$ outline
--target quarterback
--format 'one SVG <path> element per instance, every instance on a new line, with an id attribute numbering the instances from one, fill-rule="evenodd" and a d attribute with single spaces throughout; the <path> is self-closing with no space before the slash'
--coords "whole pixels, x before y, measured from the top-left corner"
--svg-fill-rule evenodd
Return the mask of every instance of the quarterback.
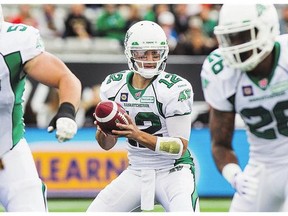
<path id="1" fill-rule="evenodd" d="M 141 21 L 131 26 L 126 34 L 125 43 L 125 52 L 130 70 L 123 71 L 109 75 L 101 85 L 100 94 L 102 100 L 112 100 L 121 104 L 130 115 L 126 114 L 129 124 L 117 124 L 121 130 L 113 130 L 113 135 L 106 134 L 98 127 L 96 138 L 102 148 L 108 150 L 116 144 L 118 136 L 123 136 L 127 138 L 127 142 L 129 165 L 127 169 L 99 193 L 88 209 L 88 212 L 95 211 L 105 211 L 128 212 L 141 206 L 141 210 L 153 210 L 155 202 L 160 203 L 166 211 L 171 212 L 180 211 L 195 212 L 199 211 L 199 200 L 195 184 L 195 169 L 192 157 L 187 147 L 191 129 L 191 116 L 193 100 L 193 92 L 191 84 L 183 78 L 175 74 L 164 72 L 169 50 L 165 33 L 158 24 L 148 21 Z"/>
<path id="2" fill-rule="evenodd" d="M 214 32 L 219 43 L 219 48 L 210 54 L 204 62 L 201 74 L 204 94 L 206 100 L 210 105 L 210 127 L 212 143 L 212 152 L 216 165 L 224 177 L 236 191 L 229 211 L 248 211 L 253 212 L 264 211 L 269 212 L 288 211 L 288 119 L 288 35 L 279 35 L 279 24 L 277 12 L 273 5 L 227 5 L 223 4 L 220 12 L 219 25 L 215 27 Z M 232 141 L 234 128 L 235 114 L 239 113 L 246 125 L 248 141 L 250 145 L 249 160 L 244 170 L 239 167 L 237 157 L 233 149 Z"/>
<path id="3" fill-rule="evenodd" d="M 39 82 L 59 89 L 60 104 L 58 112 L 52 120 L 48 129 L 51 133 L 55 128 L 57 137 L 60 143 L 71 138 L 76 134 L 77 128 L 74 118 L 80 102 L 81 88 L 81 83 L 65 65 L 62 61 L 45 51 L 39 35 L 39 31 L 32 27 L 21 24 L 14 24 L 3 21 L 2 9 L 0 5 L 0 75 L 0 114 L 1 118 L 0 131 L 0 202 L 4 207 L 6 211 L 12 212 L 19 211 L 23 212 L 30 211 L 44 212 L 47 211 L 46 196 L 46 187 L 39 177 L 33 159 L 30 149 L 24 137 L 23 100 L 22 98 L 25 87 L 25 80 L 27 75 Z"/>

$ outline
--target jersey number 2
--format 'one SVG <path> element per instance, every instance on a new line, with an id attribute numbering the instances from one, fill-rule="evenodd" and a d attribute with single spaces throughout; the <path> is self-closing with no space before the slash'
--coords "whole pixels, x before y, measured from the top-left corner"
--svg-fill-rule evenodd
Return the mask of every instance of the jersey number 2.
<path id="1" fill-rule="evenodd" d="M 148 128 L 141 130 L 150 134 L 154 134 L 162 128 L 161 122 L 159 116 L 152 112 L 139 112 L 135 117 L 135 121 L 136 125 L 145 125 L 145 122 L 151 122 L 151 126 L 149 126 Z M 133 146 L 142 148 L 146 148 L 146 147 L 140 144 L 137 145 L 137 142 L 133 140 L 129 139 L 128 142 Z"/>

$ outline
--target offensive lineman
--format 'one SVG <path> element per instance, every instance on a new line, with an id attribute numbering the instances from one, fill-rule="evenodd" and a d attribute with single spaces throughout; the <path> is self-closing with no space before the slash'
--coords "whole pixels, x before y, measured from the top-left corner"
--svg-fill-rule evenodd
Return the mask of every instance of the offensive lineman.
<path id="1" fill-rule="evenodd" d="M 203 89 L 206 101 L 211 105 L 210 120 L 210 126 L 212 141 L 212 151 L 215 162 L 222 175 L 236 191 L 229 211 L 265 211 L 269 212 L 288 211 L 288 119 L 288 35 L 279 36 L 279 23 L 276 8 L 272 5 L 223 5 L 220 12 L 219 25 L 213 29 L 219 43 L 219 48 L 210 54 L 204 63 L 201 74 Z M 248 140 L 250 144 L 250 158 L 244 170 L 239 167 L 232 143 L 235 117 L 235 113 L 239 113 L 246 124 Z"/>
<path id="2" fill-rule="evenodd" d="M 126 115 L 130 125 L 117 124 L 122 130 L 113 130 L 115 136 L 106 134 L 98 127 L 96 138 L 101 147 L 106 150 L 110 149 L 117 143 L 117 136 L 123 136 L 127 137 L 129 167 L 105 188 L 101 191 L 86 211 L 117 212 L 128 212 L 141 206 L 141 210 L 153 210 L 155 201 L 160 203 L 167 212 L 181 211 L 194 212 L 199 212 L 199 200 L 195 184 L 194 162 L 187 147 L 191 129 L 191 115 L 193 100 L 193 93 L 191 85 L 188 81 L 177 75 L 164 72 L 169 50 L 165 33 L 158 24 L 148 21 L 140 21 L 132 26 L 126 33 L 125 44 L 125 52 L 130 70 L 122 71 L 108 76 L 101 85 L 100 94 L 102 100 L 113 100 L 121 104 L 130 115 Z"/>
<path id="3" fill-rule="evenodd" d="M 48 130 L 50 132 L 56 129 L 56 135 L 60 143 L 61 142 L 71 139 L 77 131 L 77 126 L 75 122 L 75 110 L 77 110 L 80 102 L 81 88 L 81 84 L 78 80 L 65 65 L 62 61 L 45 51 L 39 35 L 39 31 L 32 27 L 21 24 L 4 23 L 1 4 L 0 6 L 0 54 L 0 114 L 1 118 L 0 131 L 0 202 L 8 212 L 23 212 L 32 211 L 43 212 L 47 211 L 46 194 L 46 187 L 42 182 L 38 175 L 34 161 L 29 147 L 24 136 L 23 108 L 22 101 L 25 84 L 25 78 L 27 74 L 35 80 L 52 87 L 59 88 L 60 106 L 58 112 L 55 117 L 51 120 Z"/>

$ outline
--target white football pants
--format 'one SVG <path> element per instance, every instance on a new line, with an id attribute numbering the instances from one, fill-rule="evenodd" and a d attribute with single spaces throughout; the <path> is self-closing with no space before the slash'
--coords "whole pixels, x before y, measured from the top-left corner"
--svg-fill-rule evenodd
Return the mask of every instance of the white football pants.
<path id="1" fill-rule="evenodd" d="M 25 139 L 21 139 L 19 143 L 10 151 L 3 155 L 2 160 L 4 166 L 4 170 L 0 170 L 0 202 L 4 207 L 6 211 L 11 212 L 25 212 L 32 211 L 45 212 L 47 211 L 46 188 L 40 179 L 38 175 L 37 171 L 32 155 L 31 151 Z"/>
<path id="2" fill-rule="evenodd" d="M 143 173 L 148 171 L 133 170 L 129 167 L 124 171 L 120 175 L 101 191 L 88 208 L 87 212 L 129 212 L 142 206 L 151 207 L 151 201 L 153 206 L 151 210 L 153 209 L 155 203 L 161 204 L 167 212 L 200 212 L 199 203 L 199 199 L 195 187 L 195 179 L 190 169 L 190 165 L 186 165 L 186 164 L 177 169 L 169 170 L 154 170 L 154 178 L 149 186 L 149 179 L 145 177 L 148 182 L 148 187 L 143 184 Z M 142 197 L 142 204 L 141 201 L 141 195 Z"/>

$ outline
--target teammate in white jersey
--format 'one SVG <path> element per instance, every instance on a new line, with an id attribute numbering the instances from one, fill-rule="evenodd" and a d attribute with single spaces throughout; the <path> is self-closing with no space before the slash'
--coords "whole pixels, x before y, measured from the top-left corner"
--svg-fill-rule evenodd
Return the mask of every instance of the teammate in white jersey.
<path id="1" fill-rule="evenodd" d="M 288 35 L 279 36 L 279 24 L 276 10 L 273 5 L 227 5 L 223 4 L 220 12 L 219 25 L 213 29 L 219 43 L 219 48 L 210 54 L 205 61 L 201 73 L 203 89 L 206 101 L 211 105 L 210 120 L 210 125 L 212 144 L 212 151 L 215 162 L 222 175 L 236 191 L 229 211 L 288 211 L 288 106 Z M 248 141 L 250 145 L 249 160 L 243 172 L 238 164 L 238 160 L 233 149 L 232 140 L 236 113 L 240 114 L 246 125 Z"/>
<path id="2" fill-rule="evenodd" d="M 114 135 L 104 134 L 98 126 L 96 138 L 101 147 L 106 150 L 110 149 L 116 144 L 118 136 L 123 136 L 127 138 L 129 167 L 105 188 L 98 195 L 88 209 L 90 211 L 128 212 L 141 206 L 141 210 L 153 210 L 155 202 L 160 203 L 168 212 L 182 211 L 192 212 L 199 211 L 199 202 L 195 182 L 195 169 L 192 157 L 187 148 L 191 130 L 191 116 L 193 100 L 193 92 L 191 84 L 183 78 L 175 74 L 171 74 L 164 71 L 168 54 L 168 48 L 167 39 L 163 30 L 158 24 L 148 21 L 140 21 L 132 26 L 126 33 L 125 44 L 125 52 L 130 70 L 122 71 L 108 76 L 101 85 L 100 92 L 101 100 L 112 100 L 121 104 L 130 115 L 125 115 L 129 121 L 129 125 L 117 124 L 121 130 L 113 130 Z"/>
<path id="3" fill-rule="evenodd" d="M 0 129 L 0 202 L 4 207 L 6 211 L 12 212 L 19 211 L 23 212 L 28 211 L 47 211 L 46 196 L 46 188 L 39 177 L 33 159 L 30 149 L 24 137 L 24 130 L 22 97 L 24 91 L 26 75 L 42 83 L 59 89 L 60 105 L 58 113 L 52 120 L 49 127 L 50 132 L 55 129 L 57 138 L 61 142 L 72 138 L 77 131 L 77 127 L 74 118 L 80 102 L 81 89 L 81 85 L 79 81 L 70 71 L 61 60 L 45 51 L 39 35 L 39 31 L 32 27 L 21 24 L 14 24 L 3 21 L 2 9 L 0 4 L 0 101 L 0 114 L 1 118 Z"/>

